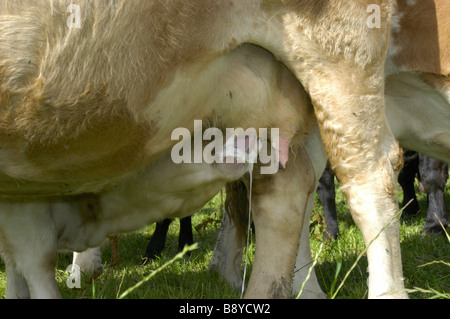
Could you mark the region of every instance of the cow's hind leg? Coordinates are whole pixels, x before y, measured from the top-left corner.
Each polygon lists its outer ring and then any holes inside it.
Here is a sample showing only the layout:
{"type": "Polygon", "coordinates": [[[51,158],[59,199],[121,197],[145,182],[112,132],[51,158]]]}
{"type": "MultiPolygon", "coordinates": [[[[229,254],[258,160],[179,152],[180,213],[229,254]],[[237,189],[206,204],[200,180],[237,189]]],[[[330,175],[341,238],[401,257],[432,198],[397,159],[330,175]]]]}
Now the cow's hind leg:
{"type": "Polygon", "coordinates": [[[314,170],[307,154],[300,146],[291,156],[286,170],[281,171],[273,175],[260,175],[255,177],[252,189],[252,209],[256,235],[256,247],[255,258],[252,273],[245,296],[247,298],[291,298],[291,283],[294,265],[297,253],[308,197],[315,192],[315,181],[314,170]]]}
{"type": "MultiPolygon", "coordinates": [[[[375,77],[363,78],[341,76],[341,83],[337,82],[332,94],[321,92],[320,97],[313,94],[317,117],[330,162],[340,182],[354,220],[362,232],[368,249],[369,273],[369,298],[397,298],[406,297],[403,283],[399,235],[398,206],[396,196],[397,190],[396,185],[397,175],[402,165],[402,152],[391,133],[384,115],[382,88],[377,89],[373,81],[375,77]]],[[[328,77],[333,78],[337,74],[329,74],[328,77]]],[[[380,86],[383,81],[379,78],[380,86]]]]}
{"type": "Polygon", "coordinates": [[[60,298],[55,279],[55,269],[57,258],[57,241],[55,229],[53,221],[51,217],[50,206],[46,203],[29,203],[25,204],[17,203],[0,203],[0,246],[2,255],[6,262],[7,268],[7,282],[7,290],[6,294],[8,298],[25,298],[29,297],[37,299],[56,298],[60,298]]]}
{"type": "Polygon", "coordinates": [[[384,88],[385,90],[384,71],[390,28],[390,21],[395,9],[395,0],[378,1],[380,24],[375,28],[367,23],[370,15],[366,12],[371,1],[327,1],[327,6],[321,6],[319,11],[308,1],[292,1],[291,5],[298,9],[298,15],[290,12],[283,16],[283,28],[276,29],[276,19],[272,19],[275,32],[284,32],[286,45],[282,47],[274,45],[272,50],[278,50],[277,55],[299,79],[311,98],[321,133],[331,165],[340,181],[354,218],[360,228],[369,247],[368,256],[370,266],[369,297],[404,297],[402,276],[399,237],[399,222],[395,217],[398,211],[396,196],[396,171],[400,169],[402,160],[401,151],[390,130],[385,115],[384,88]]]}

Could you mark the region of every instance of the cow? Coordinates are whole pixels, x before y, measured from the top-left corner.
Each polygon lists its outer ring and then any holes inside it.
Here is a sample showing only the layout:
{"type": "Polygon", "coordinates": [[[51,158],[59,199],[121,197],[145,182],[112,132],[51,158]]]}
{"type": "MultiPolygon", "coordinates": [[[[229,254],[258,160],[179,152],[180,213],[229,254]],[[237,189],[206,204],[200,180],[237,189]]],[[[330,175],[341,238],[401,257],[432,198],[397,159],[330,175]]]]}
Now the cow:
{"type": "MultiPolygon", "coordinates": [[[[369,247],[369,297],[405,297],[396,214],[395,181],[402,164],[401,150],[388,125],[385,115],[385,65],[392,21],[397,5],[395,0],[334,1],[330,0],[183,1],[179,0],[142,2],[137,0],[94,1],[48,0],[38,4],[31,0],[17,1],[0,0],[0,137],[2,145],[0,152],[0,197],[5,200],[28,200],[36,197],[99,194],[131,178],[136,172],[176,144],[170,137],[175,128],[192,128],[192,122],[201,119],[222,127],[280,127],[279,164],[288,171],[289,149],[295,146],[294,134],[301,122],[296,116],[279,119],[289,113],[280,107],[269,120],[264,107],[249,107],[248,103],[262,103],[260,95],[251,96],[249,91],[262,93],[248,83],[242,83],[249,101],[240,106],[214,103],[217,95],[208,93],[217,88],[218,78],[225,79],[227,56],[246,44],[252,44],[267,50],[293,74],[309,95],[329,160],[340,181],[350,207],[369,247]]],[[[271,264],[265,278],[257,283],[262,268],[255,266],[246,296],[286,295],[290,280],[280,285],[280,276],[271,264]]],[[[263,221],[267,213],[253,215],[256,228],[269,226],[263,221]]],[[[272,241],[268,247],[282,253],[294,244],[281,244],[278,250],[272,241]]],[[[263,244],[257,247],[255,263],[267,257],[259,250],[267,248],[263,244]]],[[[289,95],[290,87],[281,87],[281,95],[289,95]]],[[[293,225],[300,214],[291,210],[293,225]]],[[[227,90],[228,99],[234,99],[237,93],[227,90]]],[[[442,79],[430,78],[437,86],[442,79]]]]}
{"type": "MultiPolygon", "coordinates": [[[[248,160],[243,163],[228,163],[225,159],[242,151],[249,153],[256,140],[263,139],[246,133],[226,140],[220,139],[226,145],[216,150],[214,157],[223,161],[177,164],[174,155],[181,155],[172,148],[157,157],[125,179],[99,192],[59,196],[6,199],[0,202],[0,216],[1,232],[0,251],[7,265],[7,298],[49,298],[60,297],[54,276],[57,251],[68,250],[79,252],[100,245],[105,238],[123,232],[132,231],[161,219],[188,216],[200,208],[228,182],[238,179],[249,170],[248,160]],[[24,241],[31,241],[34,245],[23,245],[24,241]]],[[[302,142],[306,134],[319,135],[311,131],[316,122],[308,96],[295,77],[267,51],[256,46],[244,45],[224,56],[209,66],[223,68],[212,93],[208,91],[204,93],[215,112],[214,116],[223,119],[228,115],[219,113],[222,107],[228,112],[238,112],[240,108],[267,122],[266,126],[283,128],[290,134],[293,156],[288,165],[282,163],[282,152],[275,151],[275,146],[282,147],[282,142],[275,144],[258,142],[258,146],[264,145],[271,149],[269,164],[275,163],[276,169],[283,165],[285,169],[277,174],[261,174],[268,162],[255,164],[254,185],[260,196],[259,202],[272,201],[278,205],[295,206],[299,212],[312,185],[312,167],[302,142]],[[286,191],[286,185],[292,184],[301,190],[301,194],[286,191]],[[251,85],[252,91],[247,90],[244,85],[251,85]],[[253,96],[258,97],[258,103],[254,104],[253,96]],[[267,184],[279,185],[271,189],[267,184]]],[[[250,296],[283,297],[289,289],[290,272],[294,261],[300,230],[293,226],[290,234],[282,226],[291,243],[281,255],[291,254],[291,267],[288,262],[283,270],[261,258],[260,270],[255,272],[247,293],[250,296]],[[267,276],[267,269],[272,273],[272,284],[268,285],[260,279],[267,276]]],[[[269,229],[265,237],[259,239],[260,247],[268,246],[263,242],[269,239],[270,229],[280,215],[271,215],[269,206],[260,227],[269,229]]],[[[175,145],[182,145],[184,154],[196,146],[196,131],[194,136],[175,145]]],[[[284,217],[287,223],[292,217],[299,224],[302,214],[284,217]]],[[[200,151],[204,151],[210,144],[203,140],[200,151]]]]}
{"type": "MultiPolygon", "coordinates": [[[[416,1],[397,0],[397,9],[392,18],[387,58],[385,68],[385,115],[391,131],[402,147],[411,149],[447,163],[450,163],[450,80],[448,76],[450,72],[450,59],[447,49],[450,45],[448,36],[450,32],[447,20],[450,13],[450,7],[444,0],[416,1]]],[[[217,243],[211,265],[215,269],[233,285],[239,285],[241,280],[237,266],[241,262],[235,262],[243,243],[232,240],[244,235],[235,233],[246,227],[235,226],[243,220],[232,216],[225,222],[219,236],[221,241],[217,243]],[[232,243],[229,248],[222,243],[232,243]]],[[[377,285],[373,280],[373,273],[382,269],[398,278],[400,269],[396,263],[384,262],[387,255],[391,256],[396,255],[398,247],[386,244],[369,247],[368,253],[369,265],[369,288],[377,285]],[[370,259],[378,254],[373,251],[379,252],[380,262],[376,264],[370,259]],[[379,250],[382,246],[387,249],[383,252],[379,250]]],[[[293,281],[293,295],[296,296],[305,282],[312,262],[309,246],[308,229],[303,224],[293,281]]],[[[349,206],[354,220],[362,231],[366,244],[371,243],[366,231],[375,236],[377,227],[369,227],[370,223],[367,219],[373,218],[373,222],[378,222],[376,215],[353,211],[355,204],[350,201],[349,206]],[[371,229],[365,231],[364,226],[371,229]]],[[[318,284],[314,271],[305,285],[302,297],[309,298],[323,298],[324,294],[318,284]]],[[[384,239],[397,243],[398,229],[393,226],[384,239]],[[395,228],[396,234],[389,232],[395,228]]],[[[309,217],[313,202],[310,198],[305,218],[309,217]]],[[[392,289],[386,297],[398,296],[399,290],[392,289]]],[[[344,181],[344,194],[349,201],[347,186],[348,181],[344,181]]],[[[380,277],[379,292],[382,286],[390,285],[380,277]]],[[[323,126],[320,115],[317,118],[324,138],[323,126]]],[[[337,155],[330,151],[325,140],[328,157],[337,155]]],[[[348,118],[359,117],[359,112],[353,112],[348,118]]],[[[374,297],[373,290],[369,289],[369,297],[374,297]]],[[[343,128],[336,122],[334,128],[343,128]]],[[[337,165],[331,160],[331,169],[337,165]]],[[[362,196],[358,204],[363,205],[362,196]]],[[[321,176],[316,179],[317,184],[321,176]]],[[[317,114],[317,105],[314,106],[317,114]]],[[[383,131],[384,127],[378,127],[383,131]]]]}

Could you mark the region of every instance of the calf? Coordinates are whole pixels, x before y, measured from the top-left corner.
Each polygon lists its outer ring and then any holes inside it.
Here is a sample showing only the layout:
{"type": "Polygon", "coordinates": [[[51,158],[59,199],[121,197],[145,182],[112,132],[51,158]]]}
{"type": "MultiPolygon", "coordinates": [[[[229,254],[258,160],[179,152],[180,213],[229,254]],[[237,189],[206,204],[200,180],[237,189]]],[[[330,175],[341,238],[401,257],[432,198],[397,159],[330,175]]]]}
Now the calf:
{"type": "MultiPolygon", "coordinates": [[[[170,225],[174,219],[163,219],[165,220],[156,222],[156,228],[148,245],[144,257],[144,264],[160,255],[164,249],[166,240],[166,236],[170,225]]],[[[80,253],[73,252],[73,265],[79,266],[81,271],[88,273],[94,274],[102,272],[104,267],[102,263],[100,248],[92,248],[80,253]]],[[[193,245],[193,234],[192,230],[191,215],[180,219],[180,225],[178,247],[179,252],[187,245],[193,245]]],[[[113,246],[113,251],[118,249],[118,238],[117,240],[116,246],[113,246]]],[[[118,250],[113,253],[118,254],[118,250]]]]}

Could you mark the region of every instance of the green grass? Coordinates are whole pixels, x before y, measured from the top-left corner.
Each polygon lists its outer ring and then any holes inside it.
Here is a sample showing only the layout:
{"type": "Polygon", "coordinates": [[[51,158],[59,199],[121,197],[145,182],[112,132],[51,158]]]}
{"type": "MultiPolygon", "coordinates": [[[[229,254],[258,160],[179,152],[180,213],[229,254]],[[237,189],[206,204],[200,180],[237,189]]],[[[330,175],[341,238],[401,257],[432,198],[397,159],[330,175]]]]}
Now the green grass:
{"type": "MultiPolygon", "coordinates": [[[[426,201],[426,194],[419,194],[418,199],[422,214],[405,221],[401,221],[400,230],[403,270],[406,288],[410,290],[410,298],[418,299],[433,298],[439,292],[441,298],[450,298],[450,241],[443,236],[438,236],[423,234],[421,231],[425,223],[426,201]],[[441,261],[445,263],[435,263],[425,266],[421,266],[434,261],[441,261]],[[422,291],[414,289],[420,287],[422,291]]],[[[338,286],[359,256],[364,250],[365,246],[362,235],[347,212],[348,210],[345,200],[341,192],[337,191],[336,201],[338,213],[339,228],[341,235],[336,241],[328,241],[320,255],[316,271],[321,287],[330,297],[332,293],[332,286],[335,281],[337,265],[341,267],[336,281],[338,286]]],[[[367,267],[367,257],[363,256],[346,281],[336,298],[366,298],[368,293],[366,282],[368,278],[367,267]]],[[[323,235],[323,227],[322,207],[317,200],[311,220],[312,250],[317,251],[322,241],[323,235]]],[[[450,208],[450,180],[446,189],[446,206],[450,208]]],[[[399,193],[399,201],[401,202],[403,194],[399,193]]]]}
{"type": "MultiPolygon", "coordinates": [[[[186,256],[173,262],[129,294],[125,298],[160,298],[165,299],[184,298],[188,299],[219,298],[235,299],[240,297],[240,293],[235,291],[215,273],[209,271],[208,267],[214,248],[221,217],[221,198],[219,194],[193,217],[194,233],[194,241],[198,243],[198,248],[186,256]]],[[[175,221],[170,227],[164,254],[159,260],[142,265],[142,257],[155,226],[149,226],[139,231],[121,236],[119,243],[120,265],[110,268],[111,246],[106,244],[102,250],[105,267],[105,272],[89,284],[89,277],[82,277],[81,289],[73,290],[65,286],[68,275],[65,270],[72,260],[71,254],[60,254],[57,267],[57,278],[60,291],[64,298],[91,299],[114,299],[150,275],[162,265],[170,261],[177,253],[179,222],[175,221]]],[[[425,222],[426,202],[426,195],[422,194],[419,198],[419,203],[423,213],[407,221],[400,221],[402,256],[405,285],[413,299],[438,298],[450,298],[450,240],[442,236],[423,235],[421,230],[425,222]]],[[[338,189],[336,198],[341,236],[335,241],[326,241],[322,246],[324,229],[322,206],[317,199],[310,223],[311,244],[314,257],[322,245],[321,251],[317,258],[316,273],[322,289],[331,297],[357,259],[365,247],[362,235],[347,212],[347,206],[342,194],[338,189]]],[[[367,298],[367,259],[364,254],[350,274],[336,296],[337,299],[360,298],[367,298]]],[[[6,286],[6,277],[4,265],[0,262],[0,295],[4,297],[6,286]]],[[[446,190],[447,207],[450,207],[450,180],[446,190]]],[[[249,256],[252,261],[254,250],[254,242],[249,246],[249,256]]],[[[248,271],[252,272],[250,261],[248,271]]]]}

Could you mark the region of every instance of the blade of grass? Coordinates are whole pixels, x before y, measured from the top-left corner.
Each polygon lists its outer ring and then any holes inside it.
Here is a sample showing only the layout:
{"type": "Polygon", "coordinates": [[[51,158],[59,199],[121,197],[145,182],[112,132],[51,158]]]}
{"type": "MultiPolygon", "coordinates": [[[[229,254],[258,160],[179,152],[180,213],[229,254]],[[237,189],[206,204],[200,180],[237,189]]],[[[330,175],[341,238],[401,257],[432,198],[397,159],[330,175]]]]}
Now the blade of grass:
{"type": "Polygon", "coordinates": [[[337,261],[335,276],[330,289],[330,295],[334,295],[333,294],[338,278],[338,276],[340,272],[342,265],[342,257],[339,257],[337,261]]]}
{"type": "Polygon", "coordinates": [[[442,264],[446,265],[450,267],[450,263],[442,261],[443,260],[438,260],[440,261],[434,261],[418,266],[418,268],[422,268],[433,264],[442,264]]]}
{"type": "Polygon", "coordinates": [[[439,222],[444,231],[444,233],[445,233],[448,240],[450,243],[450,236],[447,231],[446,229],[439,218],[435,212],[434,214],[436,218],[439,222]]]}
{"type": "Polygon", "coordinates": [[[301,288],[296,298],[297,299],[299,299],[301,296],[303,292],[305,286],[310,277],[313,270],[318,261],[319,255],[321,254],[324,244],[324,242],[322,242],[320,247],[310,268],[309,269],[307,276],[302,284],[301,288]]]}
{"type": "Polygon", "coordinates": [[[432,296],[428,298],[431,299],[439,299],[437,298],[446,299],[450,299],[450,294],[448,293],[443,293],[431,288],[429,289],[425,289],[417,287],[414,287],[414,289],[407,289],[406,292],[409,293],[414,293],[418,292],[426,294],[432,294],[432,296]]]}
{"type": "Polygon", "coordinates": [[[142,285],[148,281],[158,273],[166,268],[177,260],[182,258],[188,253],[198,248],[198,246],[196,243],[190,246],[185,246],[183,250],[170,260],[158,268],[149,275],[144,278],[133,286],[120,295],[118,299],[123,299],[125,298],[131,293],[142,285]]]}

